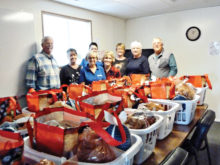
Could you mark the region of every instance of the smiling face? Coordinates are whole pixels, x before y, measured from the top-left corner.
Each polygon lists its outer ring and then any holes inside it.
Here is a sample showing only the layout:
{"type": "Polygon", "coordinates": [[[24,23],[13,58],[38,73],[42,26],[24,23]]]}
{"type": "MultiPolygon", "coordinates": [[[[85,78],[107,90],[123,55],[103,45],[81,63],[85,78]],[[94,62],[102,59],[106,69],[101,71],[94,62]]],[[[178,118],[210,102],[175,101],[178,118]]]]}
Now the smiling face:
{"type": "Polygon", "coordinates": [[[152,44],[153,42],[153,47],[155,54],[159,55],[162,51],[163,49],[163,44],[161,39],[157,38],[153,39],[153,40],[152,44]]]}
{"type": "Polygon", "coordinates": [[[96,65],[97,59],[97,53],[93,52],[91,52],[88,57],[89,66],[91,67],[96,65]]]}
{"type": "Polygon", "coordinates": [[[113,62],[113,59],[111,55],[107,54],[106,56],[105,54],[103,61],[105,66],[111,66],[113,62]]]}
{"type": "Polygon", "coordinates": [[[118,56],[119,57],[123,57],[125,53],[125,49],[124,46],[120,45],[122,46],[117,46],[116,51],[116,52],[118,56]]]}
{"type": "Polygon", "coordinates": [[[132,52],[134,58],[139,58],[141,56],[142,50],[141,46],[137,45],[133,45],[131,48],[131,52],[132,52]]]}
{"type": "Polygon", "coordinates": [[[53,47],[53,39],[51,38],[47,38],[47,40],[46,38],[42,44],[42,47],[44,52],[50,55],[52,53],[53,47]]]}
{"type": "Polygon", "coordinates": [[[75,64],[77,60],[77,55],[74,51],[70,51],[68,54],[68,59],[69,57],[70,64],[75,64]]]}

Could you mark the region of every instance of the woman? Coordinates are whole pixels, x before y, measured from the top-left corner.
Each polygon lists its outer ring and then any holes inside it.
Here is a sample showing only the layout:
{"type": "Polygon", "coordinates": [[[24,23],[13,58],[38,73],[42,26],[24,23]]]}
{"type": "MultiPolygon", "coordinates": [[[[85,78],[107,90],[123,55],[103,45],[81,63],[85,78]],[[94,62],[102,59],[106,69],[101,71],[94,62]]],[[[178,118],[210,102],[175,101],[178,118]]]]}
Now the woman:
{"type": "Polygon", "coordinates": [[[84,82],[87,85],[91,84],[93,81],[104,80],[106,79],[105,73],[103,67],[100,66],[96,64],[96,63],[98,59],[97,53],[95,52],[89,52],[87,56],[88,62],[87,66],[86,66],[81,70],[80,75],[79,81],[80,83],[84,82]]]}
{"type": "MultiPolygon", "coordinates": [[[[89,46],[89,51],[92,52],[98,53],[98,44],[95,42],[91,42],[89,46]]],[[[82,58],[81,65],[82,67],[86,67],[88,65],[88,61],[87,57],[83,59],[82,58]]],[[[97,60],[96,64],[100,66],[103,66],[103,63],[97,60]]]]}
{"type": "Polygon", "coordinates": [[[131,44],[131,51],[133,56],[132,58],[128,60],[128,63],[126,69],[126,75],[135,74],[149,74],[150,72],[148,61],[148,59],[144,56],[142,56],[142,46],[140,42],[134,41],[131,44]]]}
{"type": "Polygon", "coordinates": [[[106,51],[103,57],[103,61],[102,59],[104,65],[104,69],[106,74],[107,81],[108,80],[115,78],[119,78],[121,77],[120,70],[114,67],[113,64],[115,61],[114,53],[111,51],[106,51]]]}
{"type": "Polygon", "coordinates": [[[128,61],[126,57],[124,57],[125,51],[125,45],[122,43],[118,43],[116,46],[116,50],[117,56],[115,60],[114,66],[119,69],[122,76],[125,74],[126,66],[128,61]]]}
{"type": "Polygon", "coordinates": [[[66,84],[68,85],[72,83],[77,83],[79,82],[79,78],[80,74],[81,66],[76,63],[77,59],[77,51],[74,49],[71,48],[67,50],[67,56],[69,60],[69,64],[61,68],[60,74],[60,78],[61,84],[66,84]]]}

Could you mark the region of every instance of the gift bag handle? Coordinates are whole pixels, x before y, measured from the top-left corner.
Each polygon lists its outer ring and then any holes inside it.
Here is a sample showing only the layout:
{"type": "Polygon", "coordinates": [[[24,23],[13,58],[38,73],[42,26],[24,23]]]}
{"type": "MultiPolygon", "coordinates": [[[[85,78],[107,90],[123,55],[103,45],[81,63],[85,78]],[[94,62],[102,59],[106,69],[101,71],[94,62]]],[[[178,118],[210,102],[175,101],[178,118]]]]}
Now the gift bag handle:
{"type": "Polygon", "coordinates": [[[122,144],[125,143],[126,139],[126,135],[123,127],[120,120],[117,115],[116,112],[113,112],[114,115],[117,121],[119,129],[122,139],[122,141],[118,141],[116,140],[112,137],[111,136],[107,131],[103,129],[102,125],[98,122],[85,122],[81,123],[81,126],[83,126],[87,125],[97,133],[95,134],[97,134],[107,143],[112,146],[117,146],[122,144]]]}

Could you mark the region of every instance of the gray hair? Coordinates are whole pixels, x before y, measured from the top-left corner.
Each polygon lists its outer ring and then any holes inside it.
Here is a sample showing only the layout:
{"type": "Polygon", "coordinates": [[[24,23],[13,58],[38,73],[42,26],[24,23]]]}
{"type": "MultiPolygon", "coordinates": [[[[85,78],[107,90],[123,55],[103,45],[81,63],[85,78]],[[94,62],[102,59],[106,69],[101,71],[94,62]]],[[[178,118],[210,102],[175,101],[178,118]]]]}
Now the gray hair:
{"type": "Polygon", "coordinates": [[[95,55],[98,61],[98,53],[90,51],[86,54],[86,58],[87,62],[90,56],[91,55],[95,55]]]}
{"type": "Polygon", "coordinates": [[[42,44],[46,41],[50,39],[53,40],[53,38],[49,36],[47,36],[43,37],[43,39],[41,40],[41,44],[42,44]]]}
{"type": "Polygon", "coordinates": [[[134,47],[140,47],[138,48],[142,49],[142,44],[141,43],[137,41],[135,41],[131,42],[131,46],[130,44],[131,49],[134,47]]]}

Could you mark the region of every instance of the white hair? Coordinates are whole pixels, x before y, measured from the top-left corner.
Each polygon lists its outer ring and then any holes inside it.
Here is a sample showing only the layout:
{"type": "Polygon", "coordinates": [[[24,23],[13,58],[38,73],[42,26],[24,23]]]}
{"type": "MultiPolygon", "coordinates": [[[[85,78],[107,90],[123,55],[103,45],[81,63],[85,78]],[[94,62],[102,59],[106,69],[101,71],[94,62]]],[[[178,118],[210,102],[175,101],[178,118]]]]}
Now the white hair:
{"type": "Polygon", "coordinates": [[[163,43],[162,39],[158,37],[155,38],[154,37],[152,43],[156,42],[160,42],[163,43]]]}
{"type": "Polygon", "coordinates": [[[41,44],[42,44],[48,40],[51,39],[49,40],[53,40],[53,38],[49,36],[47,36],[43,37],[43,39],[41,40],[41,44]]]}
{"type": "Polygon", "coordinates": [[[131,46],[130,44],[131,49],[134,47],[140,47],[138,48],[142,49],[142,44],[141,43],[137,41],[135,41],[131,42],[131,46]]]}

